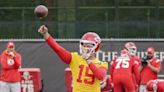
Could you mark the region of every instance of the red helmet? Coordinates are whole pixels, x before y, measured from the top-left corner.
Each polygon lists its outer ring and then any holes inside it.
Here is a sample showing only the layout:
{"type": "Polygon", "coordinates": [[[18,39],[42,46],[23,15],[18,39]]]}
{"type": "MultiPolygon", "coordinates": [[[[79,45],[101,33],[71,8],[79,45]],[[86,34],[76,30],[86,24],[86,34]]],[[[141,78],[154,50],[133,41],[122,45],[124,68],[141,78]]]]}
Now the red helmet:
{"type": "Polygon", "coordinates": [[[147,91],[156,91],[157,89],[157,81],[155,80],[149,80],[151,81],[147,82],[146,87],[147,91]]]}
{"type": "Polygon", "coordinates": [[[101,40],[98,34],[97,34],[93,32],[88,32],[86,33],[82,36],[82,37],[80,41],[80,55],[81,53],[83,57],[84,55],[84,59],[85,58],[93,54],[99,50],[100,46],[101,40]]]}
{"type": "Polygon", "coordinates": [[[125,49],[127,49],[128,50],[130,55],[135,55],[137,51],[136,45],[132,42],[127,42],[125,45],[125,49]]]}

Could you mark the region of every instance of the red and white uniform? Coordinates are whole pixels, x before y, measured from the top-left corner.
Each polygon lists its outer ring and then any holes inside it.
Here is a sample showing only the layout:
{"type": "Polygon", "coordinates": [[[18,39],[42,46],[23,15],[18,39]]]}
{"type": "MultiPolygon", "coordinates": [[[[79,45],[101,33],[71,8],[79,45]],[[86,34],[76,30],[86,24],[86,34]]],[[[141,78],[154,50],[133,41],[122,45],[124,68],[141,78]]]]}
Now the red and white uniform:
{"type": "MultiPolygon", "coordinates": [[[[131,42],[127,42],[125,45],[125,48],[129,53],[131,57],[132,58],[133,58],[135,63],[138,67],[138,71],[139,70],[141,63],[141,61],[140,56],[139,58],[136,54],[137,52],[137,48],[135,44],[136,43],[131,42]]],[[[136,80],[135,81],[135,76],[133,73],[133,79],[136,89],[137,92],[138,92],[138,84],[136,80]]]]}
{"type": "MultiPolygon", "coordinates": [[[[141,60],[139,56],[135,55],[130,57],[133,58],[135,63],[138,67],[138,72],[139,70],[140,65],[141,67],[141,60]]],[[[137,90],[138,90],[138,84],[136,79],[135,81],[135,74],[133,74],[133,78],[136,89],[137,90]]],[[[140,73],[140,72],[139,71],[139,73],[140,73]]],[[[137,91],[137,92],[138,92],[139,91],[137,91]]]]}
{"type": "Polygon", "coordinates": [[[164,80],[162,79],[157,79],[155,80],[151,80],[147,83],[146,87],[147,91],[152,92],[164,92],[164,80]]]}
{"type": "Polygon", "coordinates": [[[1,81],[10,82],[20,82],[20,78],[21,80],[20,75],[20,74],[18,70],[18,69],[21,65],[21,55],[15,51],[14,54],[15,54],[15,58],[11,58],[8,54],[7,51],[5,51],[1,54],[0,58],[0,62],[2,67],[1,75],[0,79],[1,77],[1,81]]]}
{"type": "MultiPolygon", "coordinates": [[[[153,80],[158,78],[158,77],[157,73],[151,70],[148,66],[144,66],[144,67],[141,72],[141,85],[146,85],[146,84],[149,80],[153,80]]],[[[156,68],[160,68],[159,69],[161,68],[161,64],[160,60],[154,57],[155,58],[153,58],[147,62],[151,62],[149,63],[156,68]]]]}
{"type": "Polygon", "coordinates": [[[138,67],[135,63],[134,59],[130,57],[127,55],[121,55],[121,56],[116,58],[112,61],[110,70],[111,72],[112,79],[114,84],[114,92],[131,92],[135,91],[135,86],[133,78],[132,79],[133,74],[135,75],[135,79],[138,83],[139,79],[139,74],[138,67]]]}

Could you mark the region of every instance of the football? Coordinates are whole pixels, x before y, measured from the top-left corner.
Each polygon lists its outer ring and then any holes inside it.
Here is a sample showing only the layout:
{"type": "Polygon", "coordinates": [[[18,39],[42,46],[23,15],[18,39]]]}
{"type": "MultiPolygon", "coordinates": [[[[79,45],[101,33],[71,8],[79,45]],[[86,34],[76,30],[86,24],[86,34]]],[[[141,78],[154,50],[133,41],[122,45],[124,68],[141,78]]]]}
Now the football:
{"type": "Polygon", "coordinates": [[[35,7],[34,12],[38,18],[39,17],[41,19],[47,16],[48,14],[48,8],[46,6],[42,5],[38,5],[37,7],[36,5],[36,9],[35,7]]]}

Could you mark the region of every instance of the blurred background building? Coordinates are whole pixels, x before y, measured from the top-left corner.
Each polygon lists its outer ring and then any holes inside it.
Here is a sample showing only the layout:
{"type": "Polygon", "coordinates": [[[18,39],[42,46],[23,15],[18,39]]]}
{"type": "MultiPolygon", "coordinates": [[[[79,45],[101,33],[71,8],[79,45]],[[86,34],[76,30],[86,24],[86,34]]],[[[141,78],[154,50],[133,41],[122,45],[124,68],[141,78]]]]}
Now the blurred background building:
{"type": "Polygon", "coordinates": [[[84,33],[88,31],[92,31],[96,32],[103,38],[160,38],[164,38],[164,0],[0,0],[0,39],[9,39],[13,38],[18,39],[38,39],[42,38],[37,32],[38,27],[42,24],[47,25],[51,34],[57,38],[80,38],[84,33]],[[47,18],[40,20],[34,15],[33,11],[35,7],[40,4],[46,5],[49,9],[49,14],[47,18]]]}

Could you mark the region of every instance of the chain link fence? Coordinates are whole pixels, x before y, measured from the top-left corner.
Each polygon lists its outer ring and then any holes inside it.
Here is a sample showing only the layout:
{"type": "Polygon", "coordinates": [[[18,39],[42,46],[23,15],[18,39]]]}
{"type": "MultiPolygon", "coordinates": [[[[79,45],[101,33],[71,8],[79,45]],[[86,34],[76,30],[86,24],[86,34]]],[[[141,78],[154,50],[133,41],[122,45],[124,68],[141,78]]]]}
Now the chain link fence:
{"type": "MultiPolygon", "coordinates": [[[[91,31],[96,32],[103,38],[164,38],[164,21],[163,23],[164,18],[163,13],[164,15],[164,6],[163,8],[164,2],[161,0],[123,0],[101,0],[103,1],[93,0],[90,1],[84,0],[75,1],[77,0],[71,0],[72,3],[64,3],[68,6],[64,6],[59,0],[55,0],[55,1],[59,3],[53,3],[52,5],[48,5],[49,11],[49,15],[44,20],[40,20],[34,15],[33,11],[36,5],[43,4],[48,4],[44,2],[54,0],[48,0],[43,1],[39,0],[34,3],[26,2],[20,2],[16,3],[7,1],[3,2],[0,0],[0,5],[2,5],[0,8],[0,39],[12,39],[10,38],[19,39],[38,39],[42,38],[37,31],[38,27],[43,24],[47,25],[51,34],[56,38],[79,38],[86,32],[91,31]]],[[[30,2],[34,2],[33,0],[30,2]]]]}

